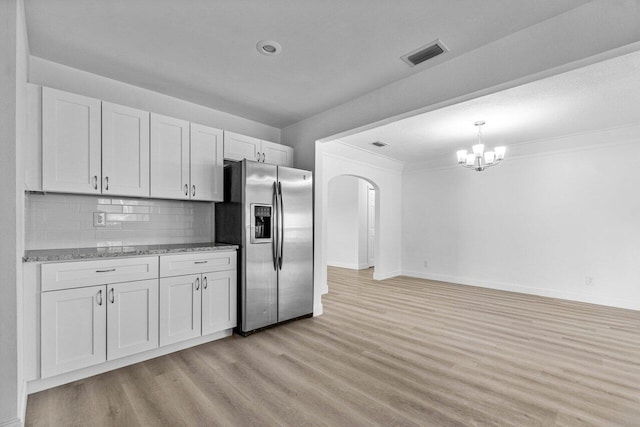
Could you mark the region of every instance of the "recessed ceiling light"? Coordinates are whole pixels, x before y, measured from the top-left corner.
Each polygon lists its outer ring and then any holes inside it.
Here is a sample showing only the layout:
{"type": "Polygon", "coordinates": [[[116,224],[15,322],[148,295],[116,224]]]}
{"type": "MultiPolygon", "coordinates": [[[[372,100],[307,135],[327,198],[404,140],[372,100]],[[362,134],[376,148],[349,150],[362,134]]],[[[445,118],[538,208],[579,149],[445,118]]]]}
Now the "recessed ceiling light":
{"type": "Polygon", "coordinates": [[[264,55],[271,56],[279,55],[283,49],[280,44],[272,40],[263,40],[258,42],[256,46],[258,52],[264,55]]]}

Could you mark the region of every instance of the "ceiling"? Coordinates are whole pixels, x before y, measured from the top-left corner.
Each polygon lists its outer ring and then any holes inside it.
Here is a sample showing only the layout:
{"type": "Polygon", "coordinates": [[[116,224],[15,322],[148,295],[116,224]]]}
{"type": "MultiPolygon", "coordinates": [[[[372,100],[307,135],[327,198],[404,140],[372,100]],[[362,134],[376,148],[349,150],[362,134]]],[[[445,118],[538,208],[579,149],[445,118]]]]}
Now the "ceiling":
{"type": "Polygon", "coordinates": [[[487,122],[482,128],[483,141],[489,148],[501,145],[509,146],[514,144],[551,139],[561,136],[640,123],[640,52],[635,52],[541,80],[415,116],[340,139],[340,141],[408,164],[428,161],[443,157],[455,160],[455,151],[462,149],[470,150],[477,139],[477,128],[473,123],[482,119],[487,122]],[[370,144],[375,141],[385,142],[389,145],[378,149],[370,144]]]}
{"type": "Polygon", "coordinates": [[[385,85],[489,43],[583,4],[588,0],[540,0],[527,2],[506,0],[347,0],[227,0],[178,1],[174,0],[25,0],[29,46],[32,55],[275,126],[284,127],[362,95],[385,85]],[[399,57],[439,38],[451,51],[412,69],[399,57]],[[273,39],[283,46],[280,56],[267,57],[256,52],[256,43],[264,39],[273,39]]]}

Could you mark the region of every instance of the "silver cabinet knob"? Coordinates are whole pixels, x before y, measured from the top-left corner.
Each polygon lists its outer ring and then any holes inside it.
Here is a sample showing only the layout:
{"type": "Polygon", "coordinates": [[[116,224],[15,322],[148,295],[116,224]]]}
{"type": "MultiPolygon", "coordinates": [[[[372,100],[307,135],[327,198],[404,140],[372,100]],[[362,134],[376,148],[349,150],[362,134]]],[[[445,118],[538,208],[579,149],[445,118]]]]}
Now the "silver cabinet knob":
{"type": "Polygon", "coordinates": [[[264,151],[262,154],[262,161],[264,164],[265,160],[265,156],[266,158],[264,151]]]}
{"type": "Polygon", "coordinates": [[[192,187],[192,197],[195,197],[196,193],[196,187],[194,184],[192,187]]]}
{"type": "Polygon", "coordinates": [[[257,152],[257,161],[260,161],[261,155],[261,153],[259,152],[257,152]]]}
{"type": "Polygon", "coordinates": [[[105,190],[108,191],[109,189],[109,178],[107,177],[105,177],[105,190]]]}
{"type": "Polygon", "coordinates": [[[102,300],[102,290],[99,290],[97,294],[97,303],[100,307],[101,306],[103,301],[102,300]]]}
{"type": "Polygon", "coordinates": [[[186,184],[184,185],[185,191],[185,195],[188,196],[188,184],[186,184]]]}
{"type": "Polygon", "coordinates": [[[93,178],[93,185],[95,190],[97,190],[97,185],[98,179],[97,175],[94,175],[93,178]]]}

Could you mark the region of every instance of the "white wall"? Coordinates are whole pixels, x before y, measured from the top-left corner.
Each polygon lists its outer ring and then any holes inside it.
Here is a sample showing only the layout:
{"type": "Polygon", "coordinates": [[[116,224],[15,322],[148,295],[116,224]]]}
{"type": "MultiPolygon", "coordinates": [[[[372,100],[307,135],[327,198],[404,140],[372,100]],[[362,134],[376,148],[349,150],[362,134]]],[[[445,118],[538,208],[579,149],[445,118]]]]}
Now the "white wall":
{"type": "Polygon", "coordinates": [[[26,82],[28,70],[27,57],[26,27],[24,17],[24,6],[21,0],[0,1],[0,56],[2,63],[0,71],[0,192],[3,198],[0,208],[0,269],[2,273],[0,281],[1,296],[0,301],[0,425],[20,425],[23,414],[23,401],[22,342],[21,338],[22,324],[22,268],[21,257],[24,247],[23,241],[24,231],[23,214],[24,206],[22,173],[19,166],[21,162],[21,150],[26,132],[26,82]]]}
{"type": "Polygon", "coordinates": [[[616,2],[614,8],[608,0],[594,0],[586,4],[436,66],[424,69],[409,77],[380,88],[358,98],[290,126],[282,130],[282,142],[295,148],[295,167],[313,170],[315,163],[315,141],[327,138],[334,140],[357,129],[361,130],[423,112],[432,110],[543,78],[636,50],[640,39],[640,4],[636,1],[616,2]],[[608,28],[606,32],[594,31],[594,28],[608,28]]]}
{"type": "Polygon", "coordinates": [[[512,148],[503,164],[481,173],[470,171],[457,166],[433,170],[408,171],[402,178],[402,270],[405,275],[635,309],[640,309],[640,199],[637,187],[640,180],[640,125],[525,144],[512,148]],[[536,146],[553,150],[543,154],[534,154],[536,146]],[[593,277],[593,286],[585,286],[586,276],[593,277]],[[424,267],[423,260],[428,260],[428,267],[424,267]]]}
{"type": "Polygon", "coordinates": [[[368,267],[367,258],[367,226],[366,193],[367,185],[364,180],[351,176],[337,176],[329,182],[328,198],[327,237],[327,263],[331,266],[354,269],[363,269],[368,267]]]}
{"type": "Polygon", "coordinates": [[[32,56],[30,60],[29,81],[34,84],[51,87],[124,105],[170,116],[275,142],[280,142],[280,129],[227,113],[209,108],[156,92],[138,87],[91,73],[32,56]]]}
{"type": "Polygon", "coordinates": [[[379,280],[399,275],[401,270],[401,229],[400,225],[401,211],[401,201],[402,163],[375,155],[338,142],[317,143],[315,183],[314,224],[314,315],[322,314],[321,295],[327,292],[327,238],[328,198],[329,182],[336,177],[346,175],[359,177],[369,182],[376,190],[376,230],[380,230],[376,237],[375,249],[376,261],[373,279],[379,280]]]}

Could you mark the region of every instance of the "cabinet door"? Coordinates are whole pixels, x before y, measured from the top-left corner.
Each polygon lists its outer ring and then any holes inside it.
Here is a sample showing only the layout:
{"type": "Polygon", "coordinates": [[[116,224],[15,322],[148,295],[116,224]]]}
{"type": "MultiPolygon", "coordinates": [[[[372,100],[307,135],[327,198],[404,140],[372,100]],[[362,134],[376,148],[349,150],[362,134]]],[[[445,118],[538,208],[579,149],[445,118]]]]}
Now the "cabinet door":
{"type": "Polygon", "coordinates": [[[240,161],[246,158],[246,159],[258,161],[262,160],[260,148],[261,142],[259,139],[231,132],[225,131],[224,134],[224,158],[230,160],[240,161]]]}
{"type": "Polygon", "coordinates": [[[201,274],[160,279],[160,346],[165,345],[201,336],[201,274]]]}
{"type": "Polygon", "coordinates": [[[109,103],[103,101],[102,108],[102,193],[125,196],[149,196],[149,113],[144,111],[109,103]]]}
{"type": "Polygon", "coordinates": [[[48,292],[42,292],[41,297],[41,377],[45,378],[104,362],[106,358],[106,306],[107,302],[106,285],[48,292]]]}
{"type": "Polygon", "coordinates": [[[151,197],[175,199],[189,199],[189,122],[156,114],[151,113],[151,174],[150,191],[151,197]]]}
{"type": "Polygon", "coordinates": [[[223,131],[218,129],[213,128],[191,123],[190,144],[190,172],[191,190],[190,195],[192,200],[223,201],[223,131]]]}
{"type": "Polygon", "coordinates": [[[42,97],[42,146],[43,190],[76,193],[100,193],[101,167],[101,104],[100,100],[68,93],[44,87],[42,97]]]}
{"type": "Polygon", "coordinates": [[[261,149],[264,155],[262,161],[265,163],[282,166],[293,167],[293,148],[288,146],[267,141],[262,141],[261,149]]]}
{"type": "Polygon", "coordinates": [[[158,279],[121,283],[107,286],[107,361],[144,351],[153,349],[158,347],[158,279]]]}
{"type": "Polygon", "coordinates": [[[237,270],[228,270],[226,271],[202,274],[202,335],[208,334],[235,327],[237,324],[237,270]]]}

